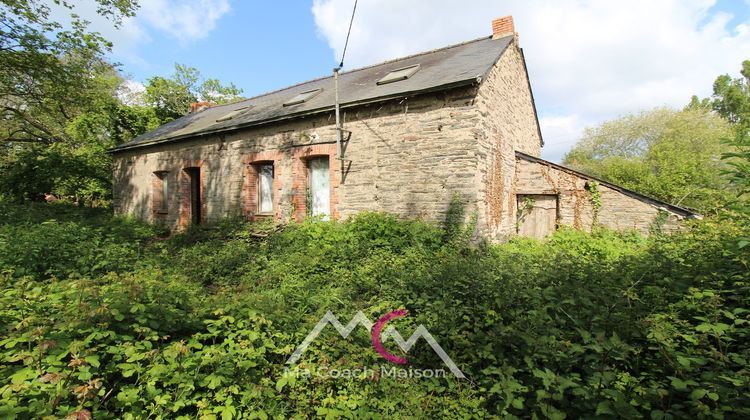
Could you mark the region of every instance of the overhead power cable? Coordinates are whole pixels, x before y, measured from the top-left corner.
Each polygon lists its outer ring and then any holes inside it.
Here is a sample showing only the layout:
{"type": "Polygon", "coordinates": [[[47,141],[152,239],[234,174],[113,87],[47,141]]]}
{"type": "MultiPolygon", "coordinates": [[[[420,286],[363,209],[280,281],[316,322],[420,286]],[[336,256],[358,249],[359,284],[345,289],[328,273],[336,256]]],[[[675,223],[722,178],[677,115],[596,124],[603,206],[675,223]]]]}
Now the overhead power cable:
{"type": "Polygon", "coordinates": [[[353,9],[350,21],[350,24],[347,33],[345,44],[343,51],[341,60],[339,66],[339,68],[343,68],[345,56],[351,31],[354,17],[355,15],[358,0],[355,0],[353,9]]]}

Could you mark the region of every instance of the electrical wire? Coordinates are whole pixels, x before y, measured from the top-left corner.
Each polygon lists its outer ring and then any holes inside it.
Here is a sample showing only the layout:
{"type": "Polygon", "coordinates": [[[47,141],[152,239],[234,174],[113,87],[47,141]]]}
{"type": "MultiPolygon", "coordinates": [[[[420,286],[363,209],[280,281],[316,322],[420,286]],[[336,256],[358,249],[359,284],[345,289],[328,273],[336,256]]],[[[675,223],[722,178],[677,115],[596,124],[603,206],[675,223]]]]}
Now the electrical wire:
{"type": "Polygon", "coordinates": [[[339,65],[339,69],[343,68],[345,55],[346,53],[347,48],[353,22],[356,10],[358,0],[355,0],[353,9],[347,34],[345,44],[343,51],[341,60],[339,65]]]}

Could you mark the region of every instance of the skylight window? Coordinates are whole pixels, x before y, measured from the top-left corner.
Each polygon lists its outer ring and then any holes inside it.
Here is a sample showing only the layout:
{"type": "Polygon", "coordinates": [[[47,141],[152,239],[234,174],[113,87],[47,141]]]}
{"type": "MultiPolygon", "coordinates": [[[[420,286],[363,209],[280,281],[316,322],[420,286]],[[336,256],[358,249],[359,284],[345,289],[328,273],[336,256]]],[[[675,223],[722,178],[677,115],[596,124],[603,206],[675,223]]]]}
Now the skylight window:
{"type": "Polygon", "coordinates": [[[309,91],[303,92],[290,99],[290,100],[284,103],[283,102],[283,106],[290,106],[300,104],[308,101],[319,94],[323,89],[316,89],[309,91]]]}
{"type": "Polygon", "coordinates": [[[217,122],[222,122],[230,120],[247,111],[250,107],[251,106],[245,106],[230,112],[222,116],[215,121],[217,122]]]}
{"type": "Polygon", "coordinates": [[[394,70],[390,72],[384,77],[377,81],[377,85],[381,85],[399,81],[408,79],[420,69],[420,65],[418,64],[411,66],[402,68],[394,70]]]}

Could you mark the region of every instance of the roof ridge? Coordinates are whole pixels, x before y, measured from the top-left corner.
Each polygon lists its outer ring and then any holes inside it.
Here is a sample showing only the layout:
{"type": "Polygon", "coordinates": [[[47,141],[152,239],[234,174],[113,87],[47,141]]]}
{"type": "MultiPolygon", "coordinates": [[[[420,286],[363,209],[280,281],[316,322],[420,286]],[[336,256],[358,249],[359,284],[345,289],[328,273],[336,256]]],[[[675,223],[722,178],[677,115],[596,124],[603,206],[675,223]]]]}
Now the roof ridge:
{"type": "MultiPolygon", "coordinates": [[[[341,106],[353,106],[391,99],[405,95],[412,95],[441,90],[451,89],[470,83],[480,83],[481,76],[490,70],[514,39],[510,35],[494,40],[488,36],[392,59],[353,69],[343,73],[345,83],[352,83],[353,96],[341,106]],[[426,77],[418,78],[389,89],[371,87],[367,84],[354,83],[363,77],[374,78],[388,70],[406,66],[415,62],[435,67],[435,71],[426,77]]],[[[233,130],[249,126],[281,121],[328,111],[333,108],[333,92],[331,75],[313,79],[263,93],[244,99],[211,107],[199,112],[190,113],[110,149],[111,152],[150,145],[195,136],[233,130]],[[324,101],[303,105],[290,111],[274,108],[283,98],[316,87],[326,90],[324,101]],[[211,119],[248,106],[258,106],[256,113],[246,112],[233,123],[216,125],[211,119]]]]}
{"type": "MultiPolygon", "coordinates": [[[[381,62],[360,67],[341,73],[342,75],[351,73],[399,61],[433,53],[440,51],[458,47],[483,40],[492,39],[492,36],[485,36],[479,38],[454,44],[447,46],[421,52],[388,60],[381,62]]],[[[332,78],[332,74],[327,76],[323,76],[280,88],[265,92],[233,103],[235,104],[259,98],[310,83],[332,78]]],[[[225,106],[229,104],[221,104],[225,106]]]]}
{"type": "Polygon", "coordinates": [[[388,60],[382,62],[361,67],[353,69],[344,73],[346,74],[386,64],[392,63],[398,61],[412,58],[433,53],[440,51],[458,47],[472,43],[477,42],[484,40],[491,39],[493,36],[485,36],[479,38],[450,45],[442,47],[416,53],[409,55],[388,60]]]}

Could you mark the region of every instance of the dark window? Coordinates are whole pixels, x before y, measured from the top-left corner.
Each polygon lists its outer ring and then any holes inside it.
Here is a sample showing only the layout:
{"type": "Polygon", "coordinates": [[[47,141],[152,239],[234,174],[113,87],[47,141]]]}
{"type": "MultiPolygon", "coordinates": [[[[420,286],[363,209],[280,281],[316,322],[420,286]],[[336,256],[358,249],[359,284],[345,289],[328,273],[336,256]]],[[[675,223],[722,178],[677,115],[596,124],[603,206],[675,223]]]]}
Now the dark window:
{"type": "Polygon", "coordinates": [[[168,171],[158,171],[154,173],[155,178],[153,195],[154,205],[154,209],[159,213],[168,213],[169,191],[168,171]]]}
{"type": "Polygon", "coordinates": [[[219,118],[216,119],[216,122],[222,122],[230,120],[248,111],[252,107],[248,106],[242,106],[244,107],[239,108],[224,115],[219,118]]]}
{"type": "Polygon", "coordinates": [[[201,215],[202,208],[201,185],[201,173],[200,168],[196,167],[185,169],[189,177],[190,183],[190,209],[191,223],[195,225],[200,224],[202,220],[202,213],[201,215]]]}

